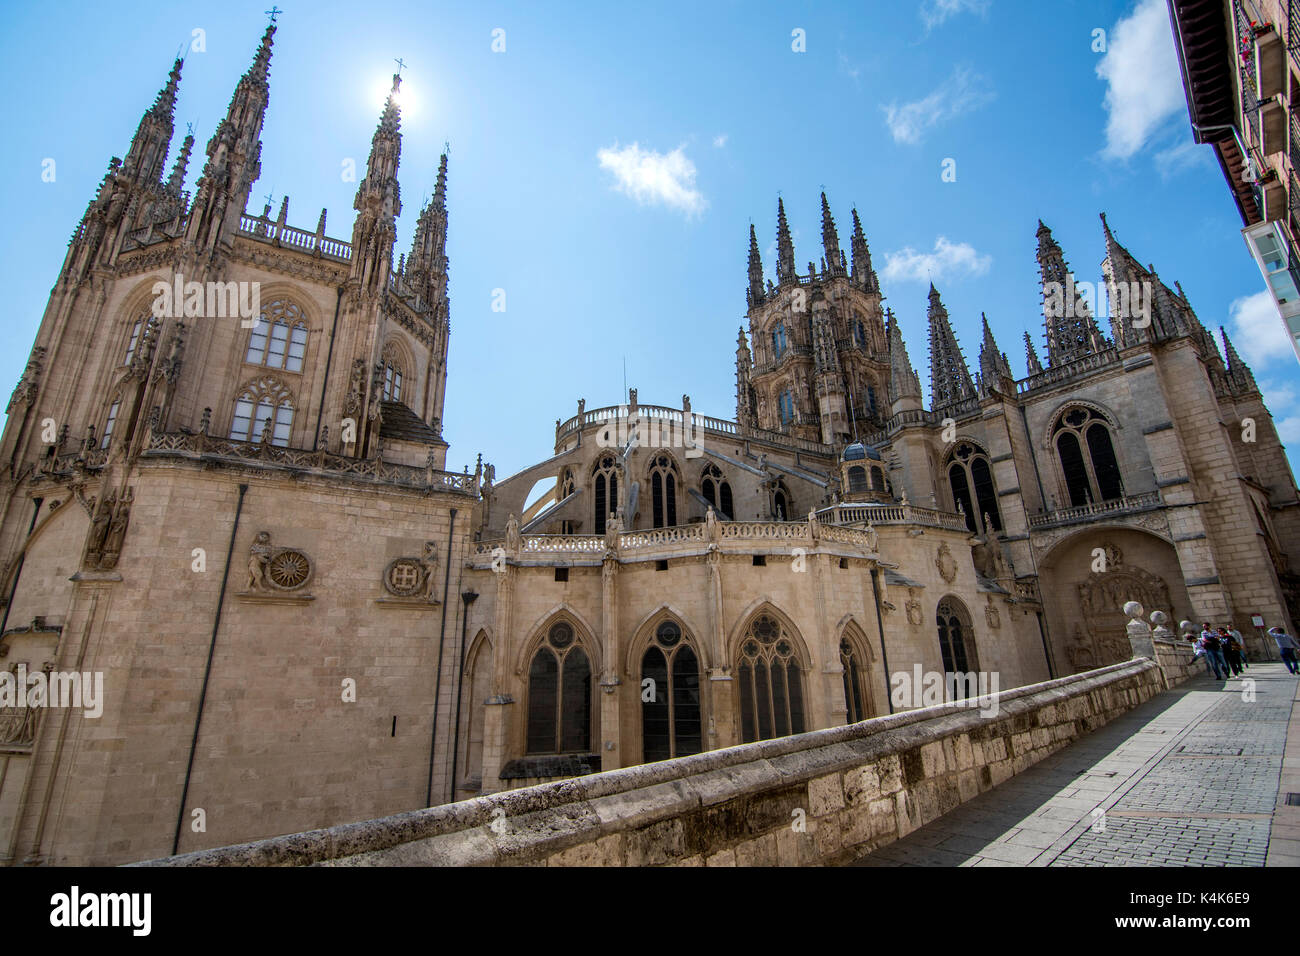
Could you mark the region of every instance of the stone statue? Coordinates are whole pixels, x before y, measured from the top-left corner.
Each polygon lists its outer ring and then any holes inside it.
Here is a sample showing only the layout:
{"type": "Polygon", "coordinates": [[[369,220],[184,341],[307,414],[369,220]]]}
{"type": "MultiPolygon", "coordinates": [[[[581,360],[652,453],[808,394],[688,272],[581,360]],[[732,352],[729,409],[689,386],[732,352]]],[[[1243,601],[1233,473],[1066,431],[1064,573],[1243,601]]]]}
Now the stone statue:
{"type": "Polygon", "coordinates": [[[878,533],[874,528],[869,519],[867,525],[864,531],[868,538],[868,546],[871,551],[878,551],[878,533]]]}
{"type": "Polygon", "coordinates": [[[102,555],[98,563],[99,570],[112,570],[117,564],[127,527],[129,523],[133,492],[129,487],[116,505],[105,538],[102,555]]]}
{"type": "Polygon", "coordinates": [[[707,539],[711,542],[715,542],[719,540],[720,536],[720,528],[715,510],[711,504],[707,507],[705,522],[707,539]]]}
{"type": "Polygon", "coordinates": [[[522,541],[520,530],[519,522],[516,516],[512,513],[508,517],[505,528],[505,541],[507,551],[515,553],[519,552],[522,548],[522,541]]]}
{"type": "Polygon", "coordinates": [[[439,562],[436,543],[431,541],[425,544],[421,563],[424,569],[424,596],[426,600],[432,603],[436,602],[435,590],[436,584],[436,578],[435,571],[439,562]]]}
{"type": "Polygon", "coordinates": [[[100,502],[98,508],[94,511],[84,559],[84,566],[89,569],[94,569],[98,567],[116,503],[114,493],[110,491],[100,502]]]}
{"type": "Polygon", "coordinates": [[[808,517],[810,539],[814,542],[819,541],[820,531],[820,523],[815,508],[809,510],[808,517]]]}
{"type": "Polygon", "coordinates": [[[261,592],[269,590],[267,579],[267,574],[273,550],[270,541],[271,537],[268,532],[262,531],[257,534],[250,548],[248,563],[248,579],[247,590],[251,592],[261,592]]]}
{"type": "Polygon", "coordinates": [[[614,552],[618,551],[620,533],[622,529],[621,524],[621,516],[616,512],[610,514],[606,523],[605,540],[607,551],[614,552]]]}

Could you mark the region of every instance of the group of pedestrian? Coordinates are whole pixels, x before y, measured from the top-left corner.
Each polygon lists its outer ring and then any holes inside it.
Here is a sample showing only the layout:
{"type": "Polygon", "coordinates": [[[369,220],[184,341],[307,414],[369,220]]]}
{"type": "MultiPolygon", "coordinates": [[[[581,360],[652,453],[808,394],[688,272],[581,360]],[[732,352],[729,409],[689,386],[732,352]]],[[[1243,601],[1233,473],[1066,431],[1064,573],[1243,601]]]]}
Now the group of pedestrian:
{"type": "Polygon", "coordinates": [[[1225,680],[1232,676],[1239,676],[1248,665],[1243,638],[1235,628],[1222,627],[1214,628],[1207,621],[1203,626],[1200,636],[1194,643],[1194,657],[1204,657],[1208,672],[1219,680],[1225,680]]]}
{"type": "MultiPolygon", "coordinates": [[[[1197,658],[1205,658],[1208,673],[1220,681],[1233,676],[1240,676],[1249,665],[1242,635],[1233,627],[1213,627],[1206,621],[1199,636],[1193,643],[1194,662],[1197,658]]],[[[1282,627],[1272,627],[1267,631],[1277,645],[1282,660],[1292,675],[1300,675],[1300,643],[1282,627]]]]}

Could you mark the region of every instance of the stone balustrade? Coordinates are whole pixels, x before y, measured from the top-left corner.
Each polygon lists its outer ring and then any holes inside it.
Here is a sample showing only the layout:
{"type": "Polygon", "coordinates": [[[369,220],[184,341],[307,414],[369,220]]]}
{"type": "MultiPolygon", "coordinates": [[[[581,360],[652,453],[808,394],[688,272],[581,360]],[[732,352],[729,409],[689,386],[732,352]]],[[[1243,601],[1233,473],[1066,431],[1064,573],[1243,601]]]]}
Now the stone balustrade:
{"type": "Polygon", "coordinates": [[[1161,502],[1159,491],[1152,491],[1141,494],[1028,516],[1030,528],[1039,528],[1090,520],[1099,517],[1107,517],[1149,510],[1160,506],[1161,502]]]}

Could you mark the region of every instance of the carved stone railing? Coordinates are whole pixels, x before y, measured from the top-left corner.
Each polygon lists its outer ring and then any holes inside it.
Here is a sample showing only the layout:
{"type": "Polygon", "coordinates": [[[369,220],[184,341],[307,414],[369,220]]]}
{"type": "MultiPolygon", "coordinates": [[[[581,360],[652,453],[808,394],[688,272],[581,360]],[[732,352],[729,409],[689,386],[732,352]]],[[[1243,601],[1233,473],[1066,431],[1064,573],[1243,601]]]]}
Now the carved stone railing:
{"type": "MultiPolygon", "coordinates": [[[[776,431],[756,427],[742,428],[736,422],[692,413],[692,428],[705,433],[767,442],[775,445],[789,447],[827,458],[834,457],[835,448],[820,442],[795,437],[776,431]]],[[[670,425],[682,426],[684,411],[663,406],[651,405],[637,405],[634,416],[630,405],[604,407],[586,411],[580,416],[575,416],[561,423],[556,432],[557,443],[572,433],[593,426],[617,423],[622,416],[661,420],[670,425]]]]}
{"type": "Polygon", "coordinates": [[[298,250],[309,254],[344,262],[350,261],[352,254],[351,243],[286,225],[281,226],[278,221],[265,217],[241,215],[238,233],[242,237],[298,250]]]}
{"type": "Polygon", "coordinates": [[[1029,516],[1029,524],[1031,528],[1046,527],[1077,522],[1084,522],[1103,517],[1108,517],[1147,510],[1160,506],[1161,502],[1159,491],[1152,491],[1142,494],[1029,516]]]}
{"type": "Polygon", "coordinates": [[[1016,382],[1017,392],[1022,395],[1032,391],[1054,385],[1082,374],[1120,362],[1118,351],[1112,347],[1096,353],[1089,354],[1057,366],[1053,366],[1041,372],[1016,382]]]}
{"type": "Polygon", "coordinates": [[[1015,581],[1015,596],[1018,601],[1041,604],[1041,599],[1038,587],[1036,581],[1015,581]]]}
{"type": "Polygon", "coordinates": [[[821,521],[834,525],[852,525],[869,523],[874,526],[903,525],[920,525],[958,531],[969,531],[965,519],[961,514],[945,512],[908,505],[865,505],[857,506],[840,504],[821,509],[817,513],[821,521]]]}
{"type": "Polygon", "coordinates": [[[634,551],[638,549],[663,547],[689,541],[702,541],[705,537],[705,524],[695,524],[654,529],[638,530],[620,533],[620,550],[634,551]]]}
{"type": "Polygon", "coordinates": [[[723,539],[735,539],[739,538],[767,540],[810,540],[810,525],[805,521],[782,522],[778,521],[746,521],[742,522],[720,522],[723,539]]]}
{"type": "Polygon", "coordinates": [[[95,471],[102,469],[108,458],[108,449],[97,449],[60,454],[52,458],[42,458],[37,460],[33,474],[33,478],[71,475],[78,470],[95,471]]]}
{"type": "Polygon", "coordinates": [[[314,451],[281,447],[259,442],[243,442],[198,434],[152,433],[143,457],[156,458],[171,455],[207,461],[222,460],[254,467],[267,466],[298,470],[327,477],[345,478],[420,490],[454,493],[479,497],[474,475],[448,472],[432,468],[385,462],[378,459],[360,459],[337,455],[321,450],[314,451]]]}
{"type": "Polygon", "coordinates": [[[29,706],[2,706],[0,710],[0,752],[30,750],[34,742],[36,727],[40,710],[29,706]]]}

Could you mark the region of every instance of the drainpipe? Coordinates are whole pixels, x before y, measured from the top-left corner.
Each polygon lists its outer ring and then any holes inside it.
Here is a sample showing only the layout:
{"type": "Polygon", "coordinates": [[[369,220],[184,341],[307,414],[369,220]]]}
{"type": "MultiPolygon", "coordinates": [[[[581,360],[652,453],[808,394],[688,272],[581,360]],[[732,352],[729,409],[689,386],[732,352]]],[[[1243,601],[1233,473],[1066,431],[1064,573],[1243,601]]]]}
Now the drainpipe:
{"type": "Polygon", "coordinates": [[[432,721],[428,781],[425,807],[432,806],[432,789],[435,761],[438,715],[441,685],[441,671],[445,638],[447,604],[449,593],[449,580],[453,549],[455,519],[457,514],[457,509],[451,508],[449,514],[449,523],[447,557],[444,579],[443,601],[437,668],[435,675],[435,694],[432,721]]]}
{"type": "Polygon", "coordinates": [[[886,700],[890,714],[894,713],[892,702],[892,697],[889,691],[890,686],[889,671],[884,635],[882,610],[878,582],[879,568],[872,568],[870,572],[877,620],[880,637],[880,646],[884,673],[886,680],[886,700]]]}
{"type": "Polygon", "coordinates": [[[319,439],[324,407],[332,362],[332,355],[334,347],[343,291],[341,286],[337,292],[336,307],[331,332],[330,341],[327,353],[327,361],[322,382],[322,392],[318,410],[317,426],[313,443],[313,450],[319,450],[319,439]]]}
{"type": "MultiPolygon", "coordinates": [[[[0,635],[2,635],[7,623],[20,576],[25,561],[26,545],[25,543],[23,549],[19,555],[12,582],[4,610],[3,616],[0,620],[0,635]]],[[[35,527],[44,498],[33,499],[35,505],[30,524],[28,534],[29,539],[35,527]]]]}
{"type": "Polygon", "coordinates": [[[216,641],[220,624],[235,540],[240,521],[244,499],[248,488],[248,484],[240,484],[237,505],[231,532],[219,596],[214,617],[203,681],[197,709],[184,782],[173,841],[172,856],[178,852],[195,755],[214,656],[216,641]]]}
{"type": "Polygon", "coordinates": [[[455,783],[459,748],[459,734],[461,719],[461,705],[466,645],[467,620],[469,608],[479,595],[472,591],[466,591],[461,594],[463,605],[459,660],[457,675],[456,710],[452,743],[451,786],[451,797],[454,802],[456,789],[455,783]]]}

